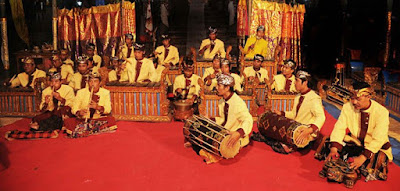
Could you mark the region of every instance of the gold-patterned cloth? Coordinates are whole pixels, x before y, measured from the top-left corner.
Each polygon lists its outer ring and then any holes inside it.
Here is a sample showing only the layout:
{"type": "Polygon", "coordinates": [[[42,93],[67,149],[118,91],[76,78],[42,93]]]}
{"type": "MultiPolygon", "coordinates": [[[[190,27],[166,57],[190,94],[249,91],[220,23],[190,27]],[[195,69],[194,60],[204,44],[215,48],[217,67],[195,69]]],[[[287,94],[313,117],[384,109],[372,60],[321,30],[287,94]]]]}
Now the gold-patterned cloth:
{"type": "Polygon", "coordinates": [[[265,33],[269,51],[266,58],[268,60],[273,60],[276,47],[280,44],[282,53],[281,55],[283,60],[292,59],[297,63],[300,68],[302,67],[301,60],[301,51],[300,40],[302,35],[303,29],[305,6],[300,4],[292,6],[287,4],[260,0],[253,0],[250,27],[250,35],[253,36],[256,34],[258,26],[262,25],[266,27],[265,33]]]}
{"type": "Polygon", "coordinates": [[[97,54],[108,52],[105,54],[111,54],[113,48],[119,47],[118,44],[124,34],[129,33],[136,37],[135,3],[125,1],[123,5],[123,25],[121,28],[121,13],[120,4],[110,4],[102,6],[98,6],[85,9],[81,9],[75,8],[70,10],[66,9],[58,10],[58,39],[60,42],[60,47],[69,49],[73,51],[81,48],[85,50],[85,45],[89,42],[97,44],[97,54]]]}

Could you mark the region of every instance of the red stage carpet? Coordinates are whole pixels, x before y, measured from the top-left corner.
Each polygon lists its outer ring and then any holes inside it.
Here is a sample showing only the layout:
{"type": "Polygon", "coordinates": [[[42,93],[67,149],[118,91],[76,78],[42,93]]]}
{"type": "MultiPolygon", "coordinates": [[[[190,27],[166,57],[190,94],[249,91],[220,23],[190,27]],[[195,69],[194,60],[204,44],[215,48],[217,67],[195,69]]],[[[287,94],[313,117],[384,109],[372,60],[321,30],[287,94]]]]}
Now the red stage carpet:
{"type": "MultiPolygon", "coordinates": [[[[207,165],[191,150],[183,148],[182,123],[152,123],[118,122],[119,128],[117,132],[78,139],[69,139],[61,135],[56,139],[52,139],[28,141],[5,141],[3,137],[0,143],[1,161],[9,164],[9,168],[0,172],[0,191],[17,190],[281,190],[346,190],[343,184],[329,183],[324,179],[319,178],[318,173],[324,163],[313,159],[314,150],[304,155],[297,153],[289,155],[281,155],[273,152],[269,146],[263,143],[255,142],[243,149],[235,159],[221,161],[219,164],[207,165]]],[[[366,183],[362,179],[356,183],[354,190],[400,190],[400,168],[392,163],[389,167],[388,181],[375,181],[366,183]]],[[[1,136],[9,129],[26,129],[29,119],[25,119],[0,129],[1,136]]],[[[327,121],[325,127],[334,124],[335,119],[327,113],[327,121]]],[[[324,132],[330,132],[326,128],[324,132]]]]}

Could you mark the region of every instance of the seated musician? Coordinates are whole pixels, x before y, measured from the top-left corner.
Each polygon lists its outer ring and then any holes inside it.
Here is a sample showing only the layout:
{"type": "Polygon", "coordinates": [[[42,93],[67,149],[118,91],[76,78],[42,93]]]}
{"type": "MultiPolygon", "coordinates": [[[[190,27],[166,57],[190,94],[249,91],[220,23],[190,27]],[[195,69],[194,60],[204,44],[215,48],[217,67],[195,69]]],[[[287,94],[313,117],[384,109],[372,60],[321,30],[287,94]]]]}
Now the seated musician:
{"type": "Polygon", "coordinates": [[[9,82],[6,82],[6,85],[12,87],[29,87],[34,88],[35,82],[37,79],[42,78],[46,78],[46,74],[44,71],[37,69],[35,63],[33,59],[29,57],[28,57],[24,59],[23,58],[24,68],[24,72],[14,76],[9,82]]]}
{"type": "Polygon", "coordinates": [[[63,116],[67,116],[72,117],[71,108],[74,101],[75,95],[74,90],[70,86],[62,84],[61,73],[54,73],[51,77],[51,85],[42,91],[42,97],[40,105],[40,110],[42,113],[34,117],[30,125],[32,131],[33,130],[45,131],[52,130],[61,129],[63,125],[63,116]]]}
{"type": "Polygon", "coordinates": [[[357,82],[352,85],[354,90],[350,102],[344,104],[339,117],[330,136],[330,140],[331,144],[330,148],[330,152],[326,159],[327,160],[334,160],[340,157],[350,163],[350,167],[356,169],[360,169],[362,174],[366,177],[366,181],[378,179],[379,180],[386,180],[388,171],[387,166],[388,161],[392,161],[393,159],[391,147],[388,136],[389,124],[389,112],[385,107],[370,98],[372,97],[373,91],[369,84],[364,82],[357,82]],[[355,139],[354,143],[347,142],[345,138],[349,136],[355,139]]]}
{"type": "Polygon", "coordinates": [[[80,56],[77,60],[77,66],[78,72],[75,72],[70,81],[69,86],[71,86],[74,90],[75,91],[88,87],[88,77],[90,72],[88,64],[88,60],[80,56]]]}
{"type": "Polygon", "coordinates": [[[284,61],[284,63],[281,69],[282,73],[274,76],[273,78],[273,82],[271,88],[272,89],[278,92],[296,92],[295,83],[295,77],[294,72],[296,69],[296,63],[292,60],[286,60],[288,61],[284,61]]]}
{"type": "MultiPolygon", "coordinates": [[[[302,124],[310,125],[310,127],[302,131],[295,140],[301,144],[311,138],[310,136],[315,139],[319,131],[323,125],[325,121],[325,115],[323,106],[321,98],[315,91],[311,90],[312,85],[311,80],[311,75],[304,71],[298,71],[296,75],[295,85],[296,89],[300,94],[295,97],[294,102],[293,108],[291,111],[287,112],[275,110],[274,111],[277,115],[282,115],[290,119],[292,119],[302,124]]],[[[291,148],[284,144],[279,142],[272,141],[271,146],[274,151],[284,154],[287,154],[293,151],[296,148],[291,148]]]]}
{"type": "Polygon", "coordinates": [[[97,73],[94,72],[89,75],[89,80],[88,87],[80,90],[77,93],[73,103],[71,112],[77,117],[65,119],[64,126],[68,134],[73,133],[76,129],[77,125],[86,121],[102,122],[106,122],[106,128],[109,130],[113,130],[117,129],[115,118],[111,116],[111,108],[110,91],[106,89],[100,87],[101,76],[97,73]]]}
{"type": "Polygon", "coordinates": [[[89,60],[93,61],[93,65],[91,66],[99,68],[101,67],[102,59],[99,55],[95,54],[95,45],[93,43],[89,43],[86,47],[86,55],[88,59],[89,60]]]}
{"type": "MultiPolygon", "coordinates": [[[[157,76],[155,81],[153,82],[159,82],[161,81],[162,73],[166,68],[166,66],[162,65],[157,61],[153,61],[154,67],[156,71],[157,76]]],[[[165,78],[165,82],[167,82],[168,86],[172,86],[172,84],[169,79],[168,75],[166,75],[165,78]]]]}
{"type": "Polygon", "coordinates": [[[243,52],[245,54],[245,58],[248,59],[253,59],[256,54],[259,54],[265,57],[267,56],[268,44],[268,42],[264,39],[265,33],[265,27],[261,25],[261,26],[258,27],[257,30],[256,36],[253,36],[247,39],[243,52]]]}
{"type": "Polygon", "coordinates": [[[60,52],[60,57],[63,63],[63,64],[72,65],[70,66],[74,67],[74,63],[70,58],[70,52],[66,49],[61,49],[60,52]]]}
{"type": "MultiPolygon", "coordinates": [[[[245,102],[234,92],[233,88],[235,84],[233,77],[225,74],[220,74],[217,79],[218,83],[217,89],[218,95],[222,97],[219,101],[218,105],[218,109],[219,117],[215,118],[216,123],[222,126],[226,129],[230,131],[230,136],[227,147],[232,147],[239,141],[241,148],[249,144],[249,135],[252,130],[253,126],[253,120],[251,114],[250,114],[245,102]]],[[[184,145],[186,148],[192,146],[196,153],[203,157],[207,164],[217,162],[221,159],[217,156],[212,154],[196,145],[193,145],[189,142],[185,142],[184,145]]]]}
{"type": "Polygon", "coordinates": [[[221,61],[221,72],[224,74],[232,76],[234,79],[234,84],[233,88],[236,93],[240,93],[244,90],[243,89],[241,85],[241,78],[238,74],[232,73],[231,73],[230,69],[230,65],[229,60],[224,59],[226,60],[221,61]]]}
{"type": "Polygon", "coordinates": [[[183,63],[183,72],[184,74],[179,75],[175,78],[173,86],[173,91],[176,100],[185,100],[186,102],[193,103],[194,114],[198,114],[198,106],[197,99],[199,98],[200,90],[200,86],[198,82],[200,78],[197,74],[193,74],[194,70],[193,62],[192,60],[188,60],[183,63]]]}
{"type": "Polygon", "coordinates": [[[179,54],[178,49],[174,46],[170,44],[170,39],[169,35],[165,34],[163,35],[161,35],[162,41],[163,46],[158,46],[154,52],[154,54],[158,60],[158,65],[167,66],[176,66],[179,61],[179,54]]]}
{"type": "Polygon", "coordinates": [[[108,74],[108,81],[111,82],[117,82],[115,81],[123,82],[127,82],[128,80],[128,74],[126,68],[126,64],[124,60],[120,59],[117,59],[119,58],[115,56],[110,59],[111,65],[110,63],[111,70],[108,74]]]}
{"type": "MultiPolygon", "coordinates": [[[[250,81],[254,81],[256,77],[257,77],[260,83],[264,83],[268,84],[269,79],[267,70],[261,67],[263,60],[264,62],[264,57],[261,55],[258,54],[254,56],[254,60],[253,65],[254,66],[246,67],[243,72],[245,77],[250,81]]],[[[244,81],[244,79],[241,80],[244,81]]]]}
{"type": "Polygon", "coordinates": [[[121,51],[119,57],[120,58],[126,60],[128,58],[134,58],[134,45],[133,38],[134,38],[132,34],[128,33],[126,34],[125,35],[125,44],[121,47],[121,51]]]}
{"type": "Polygon", "coordinates": [[[72,66],[67,64],[63,64],[62,60],[59,55],[53,55],[52,58],[52,63],[53,65],[51,69],[49,69],[49,72],[52,73],[60,73],[61,75],[61,79],[63,84],[68,84],[74,74],[74,71],[72,66]]]}
{"type": "Polygon", "coordinates": [[[215,55],[212,62],[212,67],[206,68],[203,75],[202,79],[204,82],[206,86],[206,90],[211,91],[217,86],[217,78],[216,80],[217,74],[221,73],[220,64],[221,61],[219,55],[215,55]]]}
{"type": "Polygon", "coordinates": [[[157,77],[157,76],[152,60],[149,59],[144,57],[145,52],[145,48],[143,44],[135,43],[134,50],[134,58],[127,58],[126,61],[126,69],[128,74],[129,82],[129,83],[140,82],[155,82],[157,77]]]}
{"type": "Polygon", "coordinates": [[[223,58],[225,58],[226,54],[224,46],[224,42],[218,39],[217,38],[217,29],[215,28],[209,27],[209,38],[203,40],[200,46],[199,53],[204,59],[213,59],[216,54],[220,55],[223,58]]]}

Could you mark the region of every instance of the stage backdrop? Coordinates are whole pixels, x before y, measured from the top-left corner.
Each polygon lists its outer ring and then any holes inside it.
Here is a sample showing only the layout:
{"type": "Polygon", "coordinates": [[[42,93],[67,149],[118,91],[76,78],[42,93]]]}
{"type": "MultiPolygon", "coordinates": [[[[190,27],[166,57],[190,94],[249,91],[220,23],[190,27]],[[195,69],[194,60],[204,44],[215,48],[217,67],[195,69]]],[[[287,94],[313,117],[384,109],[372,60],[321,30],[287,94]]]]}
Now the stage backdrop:
{"type": "Polygon", "coordinates": [[[95,44],[97,48],[96,52],[100,55],[109,55],[114,54],[120,44],[122,34],[131,33],[136,37],[135,14],[135,4],[130,2],[125,1],[123,5],[123,21],[121,20],[121,15],[120,4],[111,4],[82,9],[75,8],[70,10],[66,9],[62,9],[58,11],[58,33],[59,47],[68,49],[77,55],[71,55],[76,56],[85,51],[85,45],[91,42],[95,44]],[[124,26],[121,28],[122,21],[124,26]]]}
{"type": "MultiPolygon", "coordinates": [[[[299,4],[292,6],[287,4],[260,0],[253,0],[251,6],[251,13],[249,33],[251,35],[255,35],[258,25],[263,25],[267,28],[265,33],[269,51],[267,57],[270,60],[274,60],[274,53],[277,46],[280,45],[282,53],[280,59],[286,60],[291,59],[295,60],[301,67],[301,38],[303,31],[303,26],[305,9],[304,5],[299,4]]],[[[238,34],[242,34],[247,33],[242,31],[238,32],[238,34]]],[[[238,18],[238,22],[245,20],[238,18]]]]}

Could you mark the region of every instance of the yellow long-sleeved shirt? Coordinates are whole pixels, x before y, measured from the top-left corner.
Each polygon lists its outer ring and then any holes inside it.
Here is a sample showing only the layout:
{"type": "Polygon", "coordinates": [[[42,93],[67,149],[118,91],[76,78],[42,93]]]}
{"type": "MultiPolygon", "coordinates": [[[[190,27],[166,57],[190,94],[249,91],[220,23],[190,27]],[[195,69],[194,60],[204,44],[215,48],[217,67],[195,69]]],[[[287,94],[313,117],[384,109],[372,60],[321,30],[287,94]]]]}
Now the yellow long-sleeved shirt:
{"type": "MultiPolygon", "coordinates": [[[[200,90],[200,84],[199,86],[198,81],[200,78],[198,75],[194,74],[188,79],[191,81],[189,90],[187,98],[190,99],[194,96],[194,95],[199,96],[200,90]]],[[[174,95],[177,96],[176,89],[180,88],[184,90],[185,88],[186,90],[186,79],[183,73],[182,75],[177,76],[174,81],[173,88],[174,95]]],[[[188,93],[184,91],[183,94],[184,94],[188,93]]]]}
{"type": "MultiPolygon", "coordinates": [[[[211,47],[206,49],[204,52],[203,58],[206,59],[213,59],[216,54],[218,54],[223,58],[225,58],[226,54],[224,46],[224,42],[218,39],[217,39],[213,42],[215,42],[215,45],[212,51],[210,52],[211,47]]],[[[203,49],[203,47],[211,44],[211,43],[210,39],[204,39],[201,44],[199,50],[203,49]]]]}
{"type": "Polygon", "coordinates": [[[157,77],[156,71],[154,67],[153,62],[149,59],[145,58],[141,60],[142,63],[139,74],[137,79],[135,79],[136,77],[136,68],[137,60],[134,58],[128,58],[126,61],[126,68],[128,72],[129,82],[131,83],[138,82],[142,82],[146,80],[150,80],[151,82],[155,82],[157,77]]]}
{"type": "Polygon", "coordinates": [[[314,125],[320,130],[324,123],[326,118],[325,116],[324,109],[322,103],[321,97],[318,95],[312,90],[307,93],[303,95],[300,94],[296,95],[296,96],[294,100],[293,108],[290,112],[285,112],[285,117],[292,119],[302,124],[309,125],[314,125]],[[304,99],[300,107],[298,112],[296,112],[298,103],[299,103],[300,96],[304,96],[304,99]]]}
{"type": "MultiPolygon", "coordinates": [[[[369,108],[363,112],[369,113],[368,128],[366,135],[364,139],[364,148],[372,152],[372,153],[376,153],[381,150],[383,152],[387,155],[390,161],[392,161],[393,157],[391,148],[384,150],[382,148],[383,145],[389,141],[388,133],[389,127],[389,113],[386,108],[375,101],[371,99],[371,104],[369,108]]],[[[349,103],[344,104],[339,117],[335,125],[330,137],[330,141],[345,145],[343,140],[346,134],[346,129],[350,129],[349,130],[353,136],[359,137],[361,129],[361,112],[355,109],[352,103],[348,102],[349,103]]]]}
{"type": "MultiPolygon", "coordinates": [[[[128,47],[125,43],[122,47],[119,57],[119,58],[124,59],[126,60],[127,58],[129,48],[128,47]]],[[[134,58],[134,48],[132,45],[130,48],[131,53],[129,58],[134,58]]]]}
{"type": "Polygon", "coordinates": [[[65,64],[70,65],[73,67],[74,67],[74,62],[69,58],[68,58],[62,62],[65,64]]]}
{"type": "Polygon", "coordinates": [[[99,68],[101,67],[102,59],[100,56],[95,54],[93,57],[93,58],[94,65],[92,66],[99,68]]]}
{"type": "Polygon", "coordinates": [[[174,46],[170,45],[167,49],[169,50],[168,53],[167,57],[165,59],[165,53],[166,49],[164,46],[160,46],[156,48],[155,52],[158,53],[160,53],[155,56],[158,58],[158,64],[161,65],[165,66],[165,64],[171,63],[175,65],[175,64],[179,62],[179,54],[178,49],[174,46]]]}
{"type": "Polygon", "coordinates": [[[29,75],[25,72],[23,72],[17,75],[17,77],[12,80],[11,83],[11,87],[15,87],[20,86],[25,87],[29,86],[33,88],[34,88],[34,85],[35,81],[37,78],[46,77],[46,73],[44,71],[37,69],[31,74],[33,77],[33,79],[31,84],[27,84],[29,83],[29,75]]]}
{"type": "MultiPolygon", "coordinates": [[[[71,65],[67,64],[63,64],[62,66],[61,64],[61,79],[67,79],[65,80],[69,83],[70,82],[73,75],[74,75],[74,71],[71,65]]],[[[48,70],[51,72],[57,72],[57,69],[56,68],[52,68],[48,70]]]]}
{"type": "MultiPolygon", "coordinates": [[[[74,90],[71,87],[67,85],[61,85],[61,87],[55,92],[58,92],[62,98],[66,99],[65,100],[64,106],[69,106],[72,108],[75,96],[74,90]]],[[[42,97],[40,106],[40,110],[42,110],[45,104],[45,100],[47,96],[53,97],[52,96],[53,91],[52,87],[48,87],[42,91],[42,97]]],[[[49,102],[47,107],[46,110],[51,111],[55,110],[54,109],[54,106],[53,99],[50,99],[50,102],[49,102]]],[[[62,104],[59,100],[58,104],[59,108],[62,104]]]]}
{"type": "Polygon", "coordinates": [[[263,56],[263,57],[267,57],[268,47],[268,42],[264,39],[263,38],[256,40],[258,39],[254,36],[247,39],[244,49],[245,57],[245,58],[249,59],[253,59],[256,54],[259,54],[263,56]],[[249,48],[249,47],[254,44],[254,48],[252,49],[249,48]]]}
{"type": "MultiPolygon", "coordinates": [[[[286,79],[286,77],[282,74],[277,74],[279,75],[275,75],[273,79],[273,83],[271,87],[271,89],[273,89],[278,92],[285,91],[286,79]]],[[[295,76],[293,75],[288,79],[292,81],[290,87],[289,91],[292,92],[297,92],[296,88],[295,87],[295,76]]]]}
{"type": "MultiPolygon", "coordinates": [[[[93,119],[96,119],[102,117],[102,114],[108,114],[111,112],[111,108],[110,91],[106,89],[102,88],[100,88],[98,92],[93,94],[99,96],[99,98],[98,105],[104,107],[104,109],[103,113],[101,113],[97,109],[93,116],[93,119]]],[[[90,99],[90,92],[89,88],[85,88],[78,91],[75,98],[72,109],[72,113],[75,114],[80,110],[88,109],[88,107],[90,99]]],[[[85,118],[89,118],[90,116],[89,111],[86,116],[83,117],[85,118]]]]}
{"type": "MultiPolygon", "coordinates": [[[[156,69],[156,72],[157,76],[155,82],[159,82],[161,81],[161,77],[162,73],[166,67],[161,65],[158,65],[156,69]]],[[[169,79],[168,75],[165,76],[165,81],[166,81],[168,85],[172,85],[172,84],[169,79]]]]}
{"type": "Polygon", "coordinates": [[[249,134],[251,133],[253,126],[253,120],[251,114],[250,114],[246,104],[235,92],[227,101],[223,99],[220,99],[218,105],[218,111],[219,115],[216,119],[216,124],[222,125],[226,117],[227,117],[226,123],[223,127],[232,132],[236,131],[241,128],[244,131],[245,137],[240,139],[240,143],[241,147],[246,146],[249,142],[249,134]],[[228,116],[225,116],[224,109],[226,102],[229,106],[228,111],[228,116]]]}
{"type": "MultiPolygon", "coordinates": [[[[81,85],[82,77],[86,77],[88,76],[84,76],[78,72],[76,72],[71,78],[70,83],[69,81],[69,86],[71,86],[74,90],[75,91],[82,89],[81,85]]],[[[86,86],[84,87],[88,87],[88,81],[86,81],[86,86]]]]}
{"type": "MultiPolygon", "coordinates": [[[[118,80],[117,73],[115,70],[111,70],[108,74],[108,81],[111,82],[116,81],[118,80]]],[[[122,71],[120,77],[119,82],[125,82],[129,81],[127,70],[125,69],[126,70],[122,71]]]]}
{"type": "MultiPolygon", "coordinates": [[[[251,67],[246,67],[243,72],[246,76],[247,78],[250,77],[255,77],[257,76],[260,82],[265,82],[265,80],[269,80],[269,78],[268,71],[266,69],[262,68],[261,67],[259,71],[255,71],[253,67],[254,66],[249,66],[251,67]]],[[[243,75],[242,77],[242,81],[244,81],[243,75]]]]}
{"type": "MultiPolygon", "coordinates": [[[[208,67],[210,68],[206,68],[203,75],[202,79],[205,83],[205,79],[210,75],[215,73],[215,69],[212,67],[208,67]]],[[[211,85],[209,86],[206,85],[205,87],[206,89],[211,91],[213,88],[217,86],[217,79],[216,77],[213,79],[211,79],[211,85]]]]}

